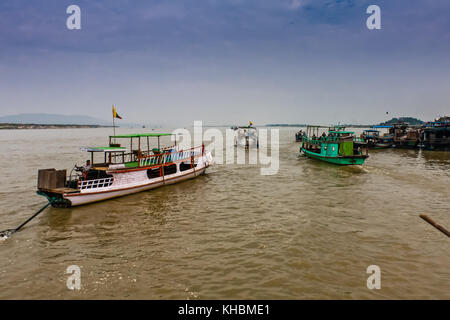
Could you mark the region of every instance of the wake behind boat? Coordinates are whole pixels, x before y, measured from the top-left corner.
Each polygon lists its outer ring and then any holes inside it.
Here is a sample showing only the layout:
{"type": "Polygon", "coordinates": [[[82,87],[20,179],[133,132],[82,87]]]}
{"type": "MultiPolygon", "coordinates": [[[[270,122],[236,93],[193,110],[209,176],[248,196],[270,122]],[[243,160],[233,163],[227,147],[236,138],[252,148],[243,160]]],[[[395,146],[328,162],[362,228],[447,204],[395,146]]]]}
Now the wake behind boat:
{"type": "Polygon", "coordinates": [[[90,160],[86,160],[86,165],[82,167],[74,166],[67,180],[66,170],[42,169],[38,171],[38,194],[44,196],[56,207],[71,207],[131,194],[182,181],[196,177],[204,173],[206,169],[213,163],[211,153],[205,151],[204,145],[188,149],[183,149],[176,145],[169,147],[160,148],[160,138],[164,136],[171,136],[171,133],[145,133],[141,134],[134,134],[109,136],[109,147],[91,147],[82,149],[90,154],[90,160]],[[130,150],[117,143],[113,143],[113,139],[130,139],[130,150]],[[149,138],[157,138],[158,142],[157,147],[150,148],[149,138]],[[133,150],[133,139],[137,139],[137,148],[133,150]],[[142,138],[147,141],[146,148],[143,148],[142,138]],[[93,155],[103,155],[99,159],[93,155]]]}

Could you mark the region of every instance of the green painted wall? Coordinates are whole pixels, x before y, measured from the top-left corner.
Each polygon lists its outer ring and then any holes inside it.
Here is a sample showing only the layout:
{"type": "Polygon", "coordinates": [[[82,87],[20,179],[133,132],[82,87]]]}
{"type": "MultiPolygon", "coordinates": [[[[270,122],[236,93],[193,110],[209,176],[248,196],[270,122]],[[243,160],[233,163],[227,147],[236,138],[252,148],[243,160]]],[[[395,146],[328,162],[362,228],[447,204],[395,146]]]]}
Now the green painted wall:
{"type": "Polygon", "coordinates": [[[339,153],[342,156],[349,156],[353,155],[353,141],[347,141],[349,142],[345,142],[341,143],[339,153]]]}

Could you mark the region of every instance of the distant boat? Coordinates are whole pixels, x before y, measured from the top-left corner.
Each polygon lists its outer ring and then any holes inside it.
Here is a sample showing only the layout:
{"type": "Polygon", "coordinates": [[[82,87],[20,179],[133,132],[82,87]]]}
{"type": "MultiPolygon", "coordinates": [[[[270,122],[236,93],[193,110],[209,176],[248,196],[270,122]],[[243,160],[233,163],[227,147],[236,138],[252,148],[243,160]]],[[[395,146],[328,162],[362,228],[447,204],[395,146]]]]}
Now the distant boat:
{"type": "Polygon", "coordinates": [[[342,130],[342,128],[337,127],[328,129],[328,134],[319,135],[319,128],[327,128],[320,126],[308,126],[305,134],[303,135],[300,149],[300,153],[308,157],[319,160],[339,165],[362,165],[368,157],[368,153],[367,148],[362,148],[354,145],[354,132],[342,130]]]}
{"type": "Polygon", "coordinates": [[[392,138],[387,137],[389,136],[381,135],[380,131],[374,128],[364,130],[360,137],[354,139],[355,145],[360,147],[364,146],[371,149],[383,149],[388,148],[392,146],[392,138]]]}
{"type": "Polygon", "coordinates": [[[398,122],[393,124],[389,131],[392,136],[392,146],[395,148],[405,148],[412,149],[421,147],[422,133],[422,129],[418,127],[412,127],[407,123],[402,122],[398,122]]]}
{"type": "Polygon", "coordinates": [[[71,207],[131,194],[194,178],[204,173],[207,168],[213,163],[211,153],[206,151],[203,145],[188,149],[183,149],[176,145],[167,147],[160,147],[160,137],[173,135],[169,133],[144,133],[140,134],[133,134],[109,136],[109,147],[87,147],[82,150],[89,152],[90,158],[83,167],[75,166],[67,179],[66,170],[44,169],[38,171],[38,194],[44,196],[56,207],[71,207]],[[128,149],[119,144],[113,143],[113,139],[130,139],[130,148],[128,149]],[[152,148],[149,143],[149,138],[158,138],[158,145],[152,148]],[[133,139],[137,140],[137,144],[133,149],[133,139]],[[141,139],[146,140],[146,149],[142,143],[141,139]],[[94,159],[98,153],[102,156],[94,159]]]}
{"type": "Polygon", "coordinates": [[[302,132],[304,131],[300,130],[299,131],[295,133],[295,138],[296,142],[300,142],[302,141],[302,137],[304,133],[302,132]]]}
{"type": "Polygon", "coordinates": [[[425,149],[430,150],[450,150],[450,117],[441,117],[432,122],[426,123],[423,132],[423,145],[425,149]]]}
{"type": "Polygon", "coordinates": [[[252,121],[251,123],[250,121],[248,126],[235,127],[231,127],[235,130],[235,146],[239,146],[243,147],[247,149],[252,148],[259,148],[259,141],[257,129],[254,127],[252,121]]]}

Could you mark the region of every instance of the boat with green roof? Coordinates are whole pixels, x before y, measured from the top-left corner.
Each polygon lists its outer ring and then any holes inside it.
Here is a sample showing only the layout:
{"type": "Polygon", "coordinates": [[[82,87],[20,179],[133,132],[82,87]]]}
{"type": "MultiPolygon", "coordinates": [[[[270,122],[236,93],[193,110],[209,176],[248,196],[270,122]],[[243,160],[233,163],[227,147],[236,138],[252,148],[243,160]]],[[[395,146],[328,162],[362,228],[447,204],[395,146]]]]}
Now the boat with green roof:
{"type": "Polygon", "coordinates": [[[346,131],[339,127],[330,128],[321,126],[308,126],[306,132],[303,134],[300,149],[300,153],[310,158],[319,160],[339,165],[362,165],[368,157],[368,149],[360,146],[355,146],[354,141],[354,132],[350,131],[346,131]],[[320,134],[321,128],[328,128],[328,134],[324,131],[320,134]]]}
{"type": "Polygon", "coordinates": [[[44,196],[56,207],[71,207],[131,194],[182,181],[196,177],[204,173],[207,168],[213,163],[211,153],[206,151],[203,144],[194,148],[184,149],[177,145],[176,135],[169,133],[139,133],[135,134],[114,135],[109,137],[109,145],[105,147],[86,147],[81,149],[91,155],[84,166],[74,166],[67,178],[67,170],[44,169],[38,170],[38,194],[44,196]],[[175,145],[169,146],[160,146],[162,137],[172,137],[175,145]],[[116,141],[128,140],[130,144],[126,147],[116,141]],[[151,145],[150,139],[157,139],[157,145],[151,145]]]}

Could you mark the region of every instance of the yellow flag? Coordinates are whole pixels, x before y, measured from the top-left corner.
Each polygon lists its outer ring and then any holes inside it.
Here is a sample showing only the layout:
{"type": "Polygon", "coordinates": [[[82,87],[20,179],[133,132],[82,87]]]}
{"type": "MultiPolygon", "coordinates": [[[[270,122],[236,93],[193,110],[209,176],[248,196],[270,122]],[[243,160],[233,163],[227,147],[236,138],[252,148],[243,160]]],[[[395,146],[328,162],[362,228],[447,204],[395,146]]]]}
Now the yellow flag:
{"type": "Polygon", "coordinates": [[[112,106],[113,118],[123,119],[122,118],[122,117],[118,115],[118,114],[115,109],[114,105],[112,106]]]}

